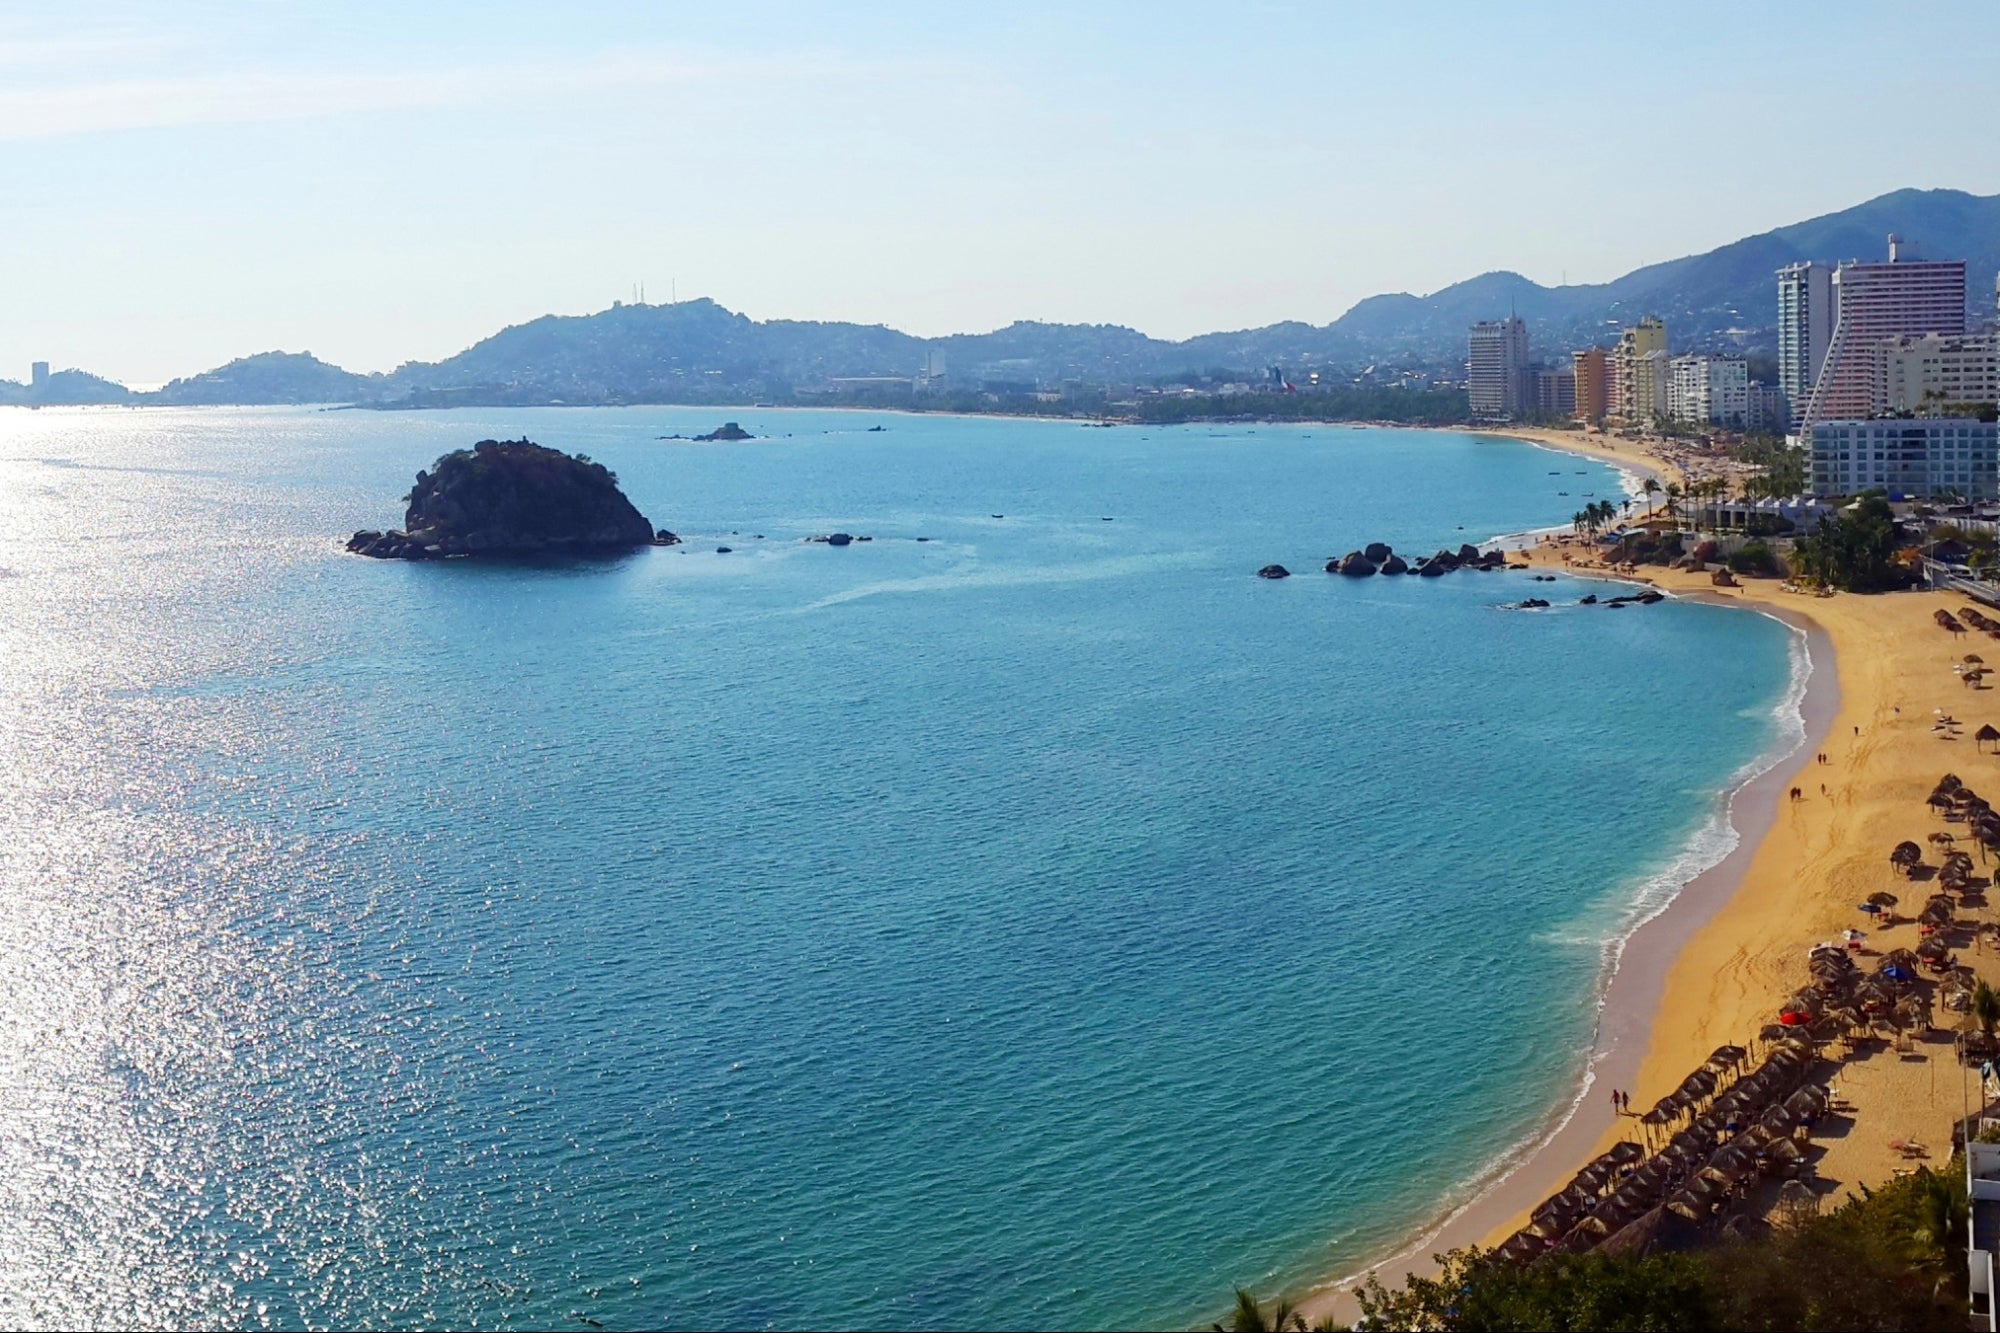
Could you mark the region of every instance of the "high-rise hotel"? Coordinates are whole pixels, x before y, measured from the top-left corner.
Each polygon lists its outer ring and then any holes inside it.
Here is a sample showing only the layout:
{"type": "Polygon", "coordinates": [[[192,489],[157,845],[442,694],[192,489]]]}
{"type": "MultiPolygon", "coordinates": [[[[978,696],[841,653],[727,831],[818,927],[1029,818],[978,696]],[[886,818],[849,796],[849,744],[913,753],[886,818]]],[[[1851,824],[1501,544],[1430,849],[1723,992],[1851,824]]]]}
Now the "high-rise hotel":
{"type": "Polygon", "coordinates": [[[1516,316],[1506,320],[1475,323],[1470,329],[1468,374],[1469,410],[1475,418],[1517,417],[1533,405],[1533,381],[1530,375],[1528,335],[1525,323],[1516,316]]]}
{"type": "MultiPolygon", "coordinates": [[[[1842,263],[1830,276],[1834,321],[1824,362],[1798,419],[1806,428],[1828,420],[1866,420],[1877,410],[1876,352],[1885,339],[1934,333],[1956,336],[1965,333],[1967,302],[1965,261],[1921,261],[1902,257],[1900,238],[1889,237],[1888,263],[1842,263]]],[[[1781,275],[1780,300],[1786,288],[1781,275]]]]}
{"type": "Polygon", "coordinates": [[[1805,405],[1822,366],[1831,337],[1833,317],[1830,265],[1805,261],[1778,270],[1778,376],[1780,389],[1796,411],[1805,405]]]}

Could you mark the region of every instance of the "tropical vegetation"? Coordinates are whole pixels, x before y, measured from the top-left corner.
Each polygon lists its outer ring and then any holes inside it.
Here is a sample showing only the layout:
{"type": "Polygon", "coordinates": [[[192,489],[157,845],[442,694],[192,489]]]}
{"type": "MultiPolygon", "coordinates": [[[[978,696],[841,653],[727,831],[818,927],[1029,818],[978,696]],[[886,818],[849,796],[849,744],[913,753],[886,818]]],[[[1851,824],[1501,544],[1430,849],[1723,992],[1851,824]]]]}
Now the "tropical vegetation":
{"type": "Polygon", "coordinates": [[[1884,494],[1871,490],[1838,513],[1822,521],[1817,531],[1796,541],[1792,558],[1798,572],[1827,586],[1855,592],[1880,592],[1907,586],[1913,577],[1909,568],[1895,560],[1899,543],[1894,516],[1884,494]]]}
{"type": "MultiPolygon", "coordinates": [[[[1967,1209],[1962,1160],[1956,1157],[1938,1173],[1924,1168],[1821,1214],[1794,1211],[1754,1236],[1650,1253],[1556,1255],[1525,1265],[1506,1263],[1476,1248],[1451,1252],[1435,1277],[1412,1277],[1395,1290],[1372,1280],[1358,1294],[1363,1318],[1353,1327],[1386,1330],[1551,1330],[1643,1330],[1653,1333],[1694,1330],[1963,1330],[1969,1307],[1962,1239],[1967,1209]]],[[[1241,1291],[1230,1329],[1304,1328],[1289,1306],[1264,1307],[1241,1291]]]]}

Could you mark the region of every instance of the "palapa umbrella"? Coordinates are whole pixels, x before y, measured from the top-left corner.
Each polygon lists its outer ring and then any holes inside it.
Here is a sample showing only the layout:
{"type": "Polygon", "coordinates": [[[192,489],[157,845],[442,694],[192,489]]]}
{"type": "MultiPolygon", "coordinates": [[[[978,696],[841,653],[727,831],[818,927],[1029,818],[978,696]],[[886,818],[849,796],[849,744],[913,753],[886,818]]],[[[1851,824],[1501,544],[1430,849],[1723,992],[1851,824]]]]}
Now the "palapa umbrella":
{"type": "Polygon", "coordinates": [[[1970,653],[1965,655],[1961,660],[1966,664],[1973,665],[1983,664],[1983,657],[1975,653],[1970,653]]]}
{"type": "Polygon", "coordinates": [[[1668,1201],[1665,1206],[1666,1210],[1693,1222],[1701,1222],[1707,1218],[1709,1211],[1709,1203],[1705,1197],[1683,1190],[1668,1201]]]}
{"type": "Polygon", "coordinates": [[[1906,840],[1897,844],[1890,854],[1889,859],[1892,866],[1906,874],[1922,861],[1922,850],[1915,842],[1906,840]]]}
{"type": "Polygon", "coordinates": [[[1683,1082],[1679,1091],[1695,1101],[1708,1096],[1715,1090],[1716,1084],[1715,1076],[1704,1068],[1689,1075],[1683,1082]]]}
{"type": "Polygon", "coordinates": [[[2000,729],[1996,729],[1992,724],[1982,724],[1975,734],[1975,740],[1978,745],[1984,745],[2000,741],[2000,729]]]}
{"type": "Polygon", "coordinates": [[[1599,1243],[1601,1236],[1593,1232],[1584,1230],[1580,1227],[1565,1235],[1553,1246],[1552,1253],[1559,1254],[1580,1254],[1588,1252],[1599,1243]]]}

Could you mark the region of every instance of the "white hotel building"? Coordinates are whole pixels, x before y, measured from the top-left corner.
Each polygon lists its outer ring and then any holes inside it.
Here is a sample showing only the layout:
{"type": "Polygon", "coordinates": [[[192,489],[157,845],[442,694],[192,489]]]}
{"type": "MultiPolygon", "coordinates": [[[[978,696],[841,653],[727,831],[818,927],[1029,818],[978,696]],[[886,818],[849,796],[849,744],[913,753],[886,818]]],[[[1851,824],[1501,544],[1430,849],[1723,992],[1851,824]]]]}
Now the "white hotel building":
{"type": "Polygon", "coordinates": [[[1747,362],[1741,358],[1691,354],[1672,359],[1669,387],[1668,415],[1682,422],[1701,424],[1719,424],[1742,428],[1749,423],[1749,383],[1747,362]]]}
{"type": "Polygon", "coordinates": [[[1894,498],[1927,499],[1949,492],[1973,500],[2000,499],[2000,425],[1965,418],[1833,419],[1810,427],[1810,490],[1817,496],[1846,496],[1878,487],[1894,498]]]}

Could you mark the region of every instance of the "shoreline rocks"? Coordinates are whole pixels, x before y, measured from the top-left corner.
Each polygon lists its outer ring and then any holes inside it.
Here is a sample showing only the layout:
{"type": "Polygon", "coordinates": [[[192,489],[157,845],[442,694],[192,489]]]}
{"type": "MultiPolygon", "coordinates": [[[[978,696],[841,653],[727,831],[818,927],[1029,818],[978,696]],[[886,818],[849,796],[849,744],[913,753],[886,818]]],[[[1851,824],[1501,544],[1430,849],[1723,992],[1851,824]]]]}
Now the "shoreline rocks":
{"type": "Polygon", "coordinates": [[[1290,571],[1281,564],[1271,564],[1261,568],[1257,572],[1257,577],[1274,580],[1290,577],[1290,571]]]}
{"type": "Polygon", "coordinates": [[[1463,569],[1483,572],[1522,567],[1509,564],[1504,551],[1497,547],[1484,551],[1466,542],[1454,550],[1441,548],[1428,557],[1420,557],[1413,562],[1396,553],[1388,543],[1370,542],[1360,549],[1328,560],[1325,567],[1327,573],[1351,577],[1367,577],[1377,574],[1390,576],[1415,574],[1420,577],[1437,577],[1463,569]]]}

